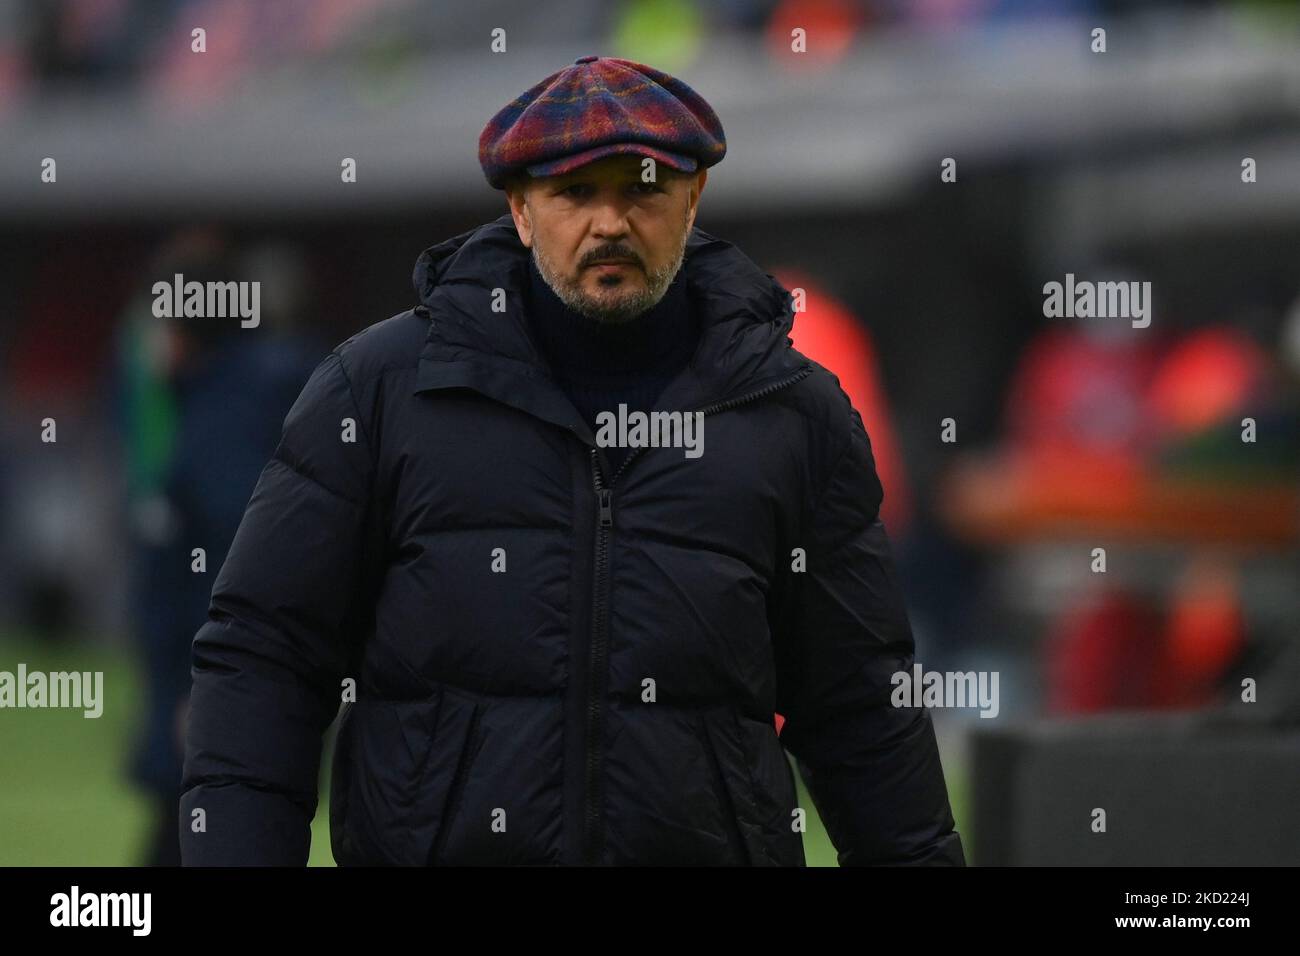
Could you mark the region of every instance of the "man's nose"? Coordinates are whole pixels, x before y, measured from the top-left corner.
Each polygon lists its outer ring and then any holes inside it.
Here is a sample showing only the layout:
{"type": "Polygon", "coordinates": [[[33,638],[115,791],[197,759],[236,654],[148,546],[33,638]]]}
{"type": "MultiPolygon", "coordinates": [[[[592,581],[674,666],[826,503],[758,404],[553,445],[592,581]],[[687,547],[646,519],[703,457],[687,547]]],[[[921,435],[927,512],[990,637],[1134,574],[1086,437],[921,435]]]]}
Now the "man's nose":
{"type": "Polygon", "coordinates": [[[629,234],[628,213],[632,205],[625,197],[614,195],[603,195],[597,202],[592,214],[592,233],[603,241],[617,241],[629,234]]]}

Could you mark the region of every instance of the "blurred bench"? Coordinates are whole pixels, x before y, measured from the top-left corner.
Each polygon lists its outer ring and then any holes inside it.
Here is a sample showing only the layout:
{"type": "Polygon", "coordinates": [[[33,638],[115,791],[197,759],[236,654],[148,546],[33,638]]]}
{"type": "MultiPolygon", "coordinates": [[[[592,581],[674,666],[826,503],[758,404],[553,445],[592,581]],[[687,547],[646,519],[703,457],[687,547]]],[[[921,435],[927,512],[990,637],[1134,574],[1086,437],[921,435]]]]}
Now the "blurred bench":
{"type": "MultiPolygon", "coordinates": [[[[1300,865],[1300,723],[1294,715],[1269,717],[1261,705],[1239,704],[1222,711],[1174,714],[1126,714],[1051,720],[971,729],[972,835],[971,862],[976,865],[1104,865],[1137,866],[1194,865],[1300,865]],[[1093,808],[1105,809],[1106,833],[1092,831],[1093,808]]],[[[1294,686],[1272,690],[1299,696],[1294,686]]]]}

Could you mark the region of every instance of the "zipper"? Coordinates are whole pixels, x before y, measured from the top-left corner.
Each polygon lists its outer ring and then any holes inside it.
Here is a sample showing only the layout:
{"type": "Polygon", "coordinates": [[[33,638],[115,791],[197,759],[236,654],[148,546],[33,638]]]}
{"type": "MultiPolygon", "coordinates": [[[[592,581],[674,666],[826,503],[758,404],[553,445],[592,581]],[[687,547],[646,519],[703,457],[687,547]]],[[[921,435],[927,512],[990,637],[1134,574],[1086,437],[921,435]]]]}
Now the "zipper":
{"type": "Polygon", "coordinates": [[[592,631],[589,652],[587,716],[585,839],[585,861],[587,865],[596,865],[600,857],[603,833],[600,824],[601,793],[598,753],[602,730],[602,705],[607,667],[608,595],[609,540],[612,526],[612,489],[604,485],[597,449],[594,445],[590,451],[592,478],[597,501],[597,523],[594,546],[592,631]]]}
{"type": "MultiPolygon", "coordinates": [[[[597,865],[603,848],[603,830],[601,826],[601,801],[599,758],[608,649],[609,575],[609,544],[613,526],[613,489],[628,466],[646,446],[633,447],[607,484],[604,478],[596,446],[590,446],[590,464],[597,509],[597,521],[594,544],[593,595],[587,695],[586,788],[584,858],[586,865],[597,865]]],[[[715,403],[687,414],[711,415],[763,398],[800,381],[812,372],[813,365],[805,365],[791,376],[745,395],[715,403]]]]}

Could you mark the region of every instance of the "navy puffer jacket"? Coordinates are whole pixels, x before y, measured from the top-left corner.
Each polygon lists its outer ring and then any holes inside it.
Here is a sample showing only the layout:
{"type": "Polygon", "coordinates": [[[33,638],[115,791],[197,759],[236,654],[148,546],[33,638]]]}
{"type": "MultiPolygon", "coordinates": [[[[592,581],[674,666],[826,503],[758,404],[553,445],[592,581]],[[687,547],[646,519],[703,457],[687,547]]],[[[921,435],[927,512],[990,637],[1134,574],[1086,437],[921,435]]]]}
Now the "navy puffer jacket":
{"type": "Polygon", "coordinates": [[[303,864],[307,859],[323,732],[341,711],[329,801],[333,850],[339,864],[633,864],[804,865],[795,782],[784,748],[795,756],[843,863],[963,863],[928,712],[890,706],[891,674],[912,668],[913,642],[878,511],[882,495],[863,423],[832,375],[790,347],[791,296],[733,245],[693,229],[683,266],[702,327],[699,350],[654,407],[705,413],[703,455],[688,458],[681,447],[641,448],[610,475],[592,431],[549,377],[521,313],[529,258],[508,215],[424,251],[414,275],[422,305],[354,334],[318,366],[285,420],[280,444],[259,478],[196,638],[180,826],[186,864],[303,864]],[[496,288],[505,289],[505,313],[491,311],[496,288]]]}

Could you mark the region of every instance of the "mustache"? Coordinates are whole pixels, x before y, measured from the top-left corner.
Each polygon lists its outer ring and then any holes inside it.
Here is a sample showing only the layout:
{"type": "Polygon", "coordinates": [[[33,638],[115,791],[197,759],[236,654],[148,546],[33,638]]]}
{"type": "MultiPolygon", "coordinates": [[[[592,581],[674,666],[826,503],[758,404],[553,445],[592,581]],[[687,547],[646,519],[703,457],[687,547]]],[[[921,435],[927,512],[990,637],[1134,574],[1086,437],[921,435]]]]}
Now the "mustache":
{"type": "Polygon", "coordinates": [[[628,260],[643,268],[643,264],[639,256],[630,250],[616,245],[606,245],[597,248],[582,258],[581,267],[585,268],[595,263],[608,260],[628,260]]]}

